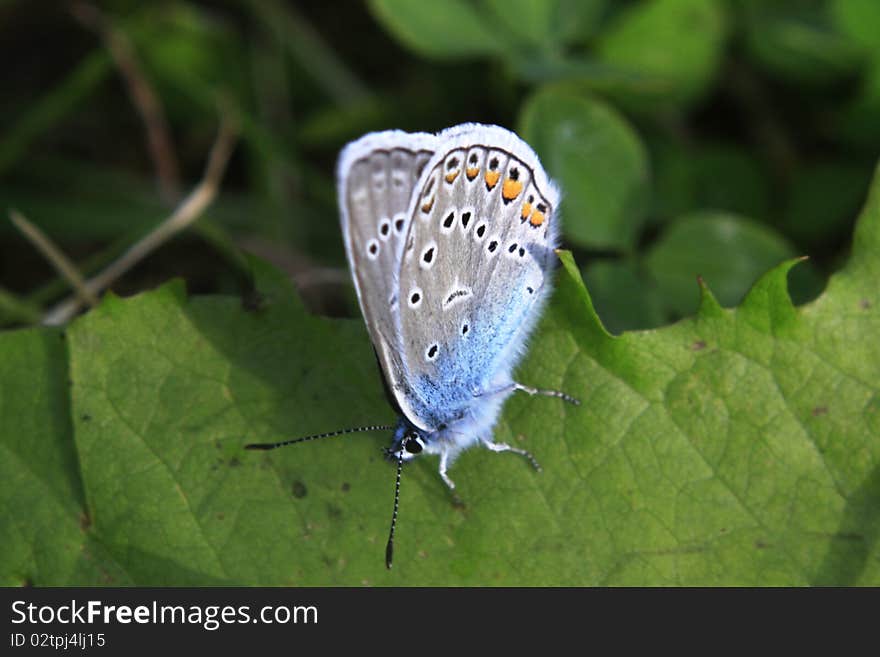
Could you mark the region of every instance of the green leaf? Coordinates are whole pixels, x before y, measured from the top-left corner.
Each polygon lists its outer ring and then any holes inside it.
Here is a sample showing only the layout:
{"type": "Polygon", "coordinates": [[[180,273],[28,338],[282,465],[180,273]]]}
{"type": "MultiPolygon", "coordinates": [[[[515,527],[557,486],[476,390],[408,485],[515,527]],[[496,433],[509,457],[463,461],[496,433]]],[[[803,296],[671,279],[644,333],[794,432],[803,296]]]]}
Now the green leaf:
{"type": "MultiPolygon", "coordinates": [[[[715,78],[720,62],[725,39],[725,18],[720,4],[714,0],[643,0],[621,12],[602,34],[598,46],[598,52],[602,61],[661,79],[667,84],[663,94],[658,94],[648,106],[655,110],[657,104],[678,105],[692,102],[704,94],[715,78]]],[[[644,111],[646,99],[641,98],[638,103],[629,103],[635,110],[644,111]]]]}
{"type": "Polygon", "coordinates": [[[3,548],[0,552],[0,585],[11,586],[68,582],[89,582],[95,584],[125,585],[132,583],[90,529],[91,517],[86,505],[72,434],[65,336],[59,330],[34,330],[5,332],[0,340],[0,415],[3,419],[0,435],[0,534],[3,538],[3,548]]]}
{"type": "Polygon", "coordinates": [[[557,289],[517,376],[524,383],[565,390],[582,400],[577,408],[555,399],[516,396],[508,402],[493,438],[526,447],[540,459],[545,471],[536,473],[519,457],[470,449],[450,469],[466,507],[454,507],[436,472],[436,460],[424,456],[404,471],[394,571],[384,570],[383,555],[393,487],[393,467],[380,456],[388,435],[343,436],[267,453],[244,452],[243,444],[391,419],[362,322],[318,318],[306,313],[280,275],[255,264],[263,304],[246,311],[237,298],[186,296],[180,282],[123,301],[113,296],[69,327],[69,374],[57,333],[44,330],[0,335],[3,416],[2,445],[0,504],[17,512],[5,516],[1,581],[41,584],[101,584],[103,570],[117,583],[149,584],[548,585],[880,585],[880,298],[880,174],[856,230],[851,260],[817,301],[799,309],[790,303],[786,280],[794,261],[780,263],[757,281],[739,308],[724,311],[704,284],[699,314],[673,326],[612,337],[603,329],[571,254],[563,253],[557,289]],[[85,503],[90,523],[77,522],[85,503]]]}
{"type": "Polygon", "coordinates": [[[487,11],[488,23],[494,27],[499,26],[511,36],[512,47],[519,49],[529,49],[554,53],[559,52],[561,44],[585,42],[593,35],[608,4],[608,0],[481,0],[487,11]]]}
{"type": "Polygon", "coordinates": [[[470,3],[460,0],[447,0],[443,2],[423,2],[419,0],[369,0],[369,6],[375,18],[395,37],[405,46],[416,53],[429,58],[447,59],[503,53],[507,49],[504,41],[498,36],[497,27],[493,25],[470,3]]]}
{"type": "Polygon", "coordinates": [[[609,0],[557,0],[557,5],[555,17],[556,23],[555,29],[559,39],[567,43],[585,43],[594,35],[609,4],[609,0]]]}
{"type": "Polygon", "coordinates": [[[759,66],[781,78],[805,84],[824,84],[853,75],[857,72],[864,54],[859,45],[836,30],[823,3],[807,5],[800,0],[739,0],[745,9],[745,43],[748,54],[759,66]]]}
{"type": "Polygon", "coordinates": [[[672,223],[644,258],[645,266],[659,287],[664,303],[680,316],[686,316],[696,311],[698,303],[695,282],[698,276],[704,278],[723,306],[733,306],[741,300],[753,282],[766,270],[782,260],[798,255],[794,248],[780,235],[765,225],[733,214],[707,211],[684,216],[672,223]]]}
{"type": "Polygon", "coordinates": [[[556,44],[554,38],[555,18],[559,3],[555,0],[483,0],[490,12],[494,23],[500,25],[517,39],[530,46],[545,50],[552,50],[556,44]]]}
{"type": "Polygon", "coordinates": [[[876,154],[876,147],[880,142],[880,36],[877,27],[880,22],[880,4],[871,0],[832,0],[829,10],[832,22],[840,32],[864,49],[866,55],[860,88],[856,96],[840,114],[838,118],[838,129],[846,139],[869,153],[876,154]]]}
{"type": "Polygon", "coordinates": [[[526,103],[519,119],[519,134],[535,148],[549,174],[559,181],[564,191],[562,203],[563,226],[567,240],[580,245],[599,248],[632,249],[646,215],[649,191],[647,155],[636,133],[620,115],[604,103],[562,88],[549,87],[536,93],[526,103]]]}
{"type": "Polygon", "coordinates": [[[841,33],[846,35],[867,50],[880,55],[880,34],[877,29],[880,24],[880,4],[873,0],[830,0],[828,11],[831,22],[841,33]]]}

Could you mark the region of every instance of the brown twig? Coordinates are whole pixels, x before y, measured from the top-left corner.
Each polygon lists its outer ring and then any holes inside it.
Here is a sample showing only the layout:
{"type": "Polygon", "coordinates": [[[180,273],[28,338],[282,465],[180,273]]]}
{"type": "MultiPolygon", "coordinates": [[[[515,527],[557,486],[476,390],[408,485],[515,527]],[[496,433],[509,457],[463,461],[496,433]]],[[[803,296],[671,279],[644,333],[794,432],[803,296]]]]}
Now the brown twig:
{"type": "Polygon", "coordinates": [[[117,27],[95,5],[77,1],[70,5],[70,12],[80,23],[100,36],[125,83],[131,100],[141,117],[145,127],[148,148],[156,170],[160,195],[168,204],[179,201],[181,189],[179,167],[163,107],[140,65],[131,42],[125,32],[117,27]]]}
{"type": "MultiPolygon", "coordinates": [[[[211,150],[202,180],[165,220],[101,272],[85,282],[85,288],[95,295],[99,294],[134,266],[175,235],[188,227],[197,220],[217,195],[222,177],[235,144],[237,131],[229,117],[225,113],[222,117],[219,133],[211,150]]],[[[50,325],[63,324],[74,316],[82,306],[79,298],[70,298],[60,303],[50,310],[43,318],[43,324],[50,325]]]]}
{"type": "Polygon", "coordinates": [[[92,306],[97,305],[98,300],[94,293],[89,290],[75,265],[45,234],[41,229],[24,217],[21,213],[14,209],[9,209],[9,217],[14,225],[44,256],[61,276],[65,279],[76,294],[80,303],[92,306]]]}

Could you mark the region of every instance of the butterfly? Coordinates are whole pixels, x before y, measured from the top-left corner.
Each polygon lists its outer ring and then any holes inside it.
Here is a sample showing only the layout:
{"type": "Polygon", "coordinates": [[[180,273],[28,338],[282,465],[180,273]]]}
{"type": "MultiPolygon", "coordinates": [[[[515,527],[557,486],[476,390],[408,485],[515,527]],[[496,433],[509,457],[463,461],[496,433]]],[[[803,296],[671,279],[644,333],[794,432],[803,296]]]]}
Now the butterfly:
{"type": "Polygon", "coordinates": [[[360,307],[381,369],[387,392],[400,417],[396,425],[371,425],[278,442],[247,445],[251,449],[265,449],[357,431],[392,430],[394,435],[385,455],[397,464],[393,513],[386,551],[386,567],[391,568],[403,464],[422,454],[438,455],[440,478],[453,493],[456,487],[447,470],[463,450],[478,444],[494,452],[512,452],[524,456],[538,470],[538,462],[528,451],[492,440],[492,432],[505,400],[515,392],[557,397],[576,405],[580,402],[563,392],[537,389],[515,381],[512,375],[551,291],[559,234],[559,190],[544,170],[532,148],[512,132],[498,126],[467,123],[433,134],[393,130],[371,133],[347,145],[340,154],[337,167],[337,187],[345,249],[360,307]]]}

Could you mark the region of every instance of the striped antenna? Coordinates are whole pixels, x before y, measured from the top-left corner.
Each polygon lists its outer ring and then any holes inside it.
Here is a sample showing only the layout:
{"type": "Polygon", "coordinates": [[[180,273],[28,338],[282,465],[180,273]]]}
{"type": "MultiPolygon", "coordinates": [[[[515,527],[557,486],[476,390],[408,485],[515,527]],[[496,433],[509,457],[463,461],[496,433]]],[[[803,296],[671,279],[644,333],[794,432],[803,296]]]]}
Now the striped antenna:
{"type": "Polygon", "coordinates": [[[343,429],[319,434],[313,435],[271,443],[257,443],[245,445],[245,449],[252,450],[269,450],[298,443],[346,434],[360,432],[386,430],[392,430],[396,427],[392,425],[370,425],[360,427],[343,429]]]}
{"type": "Polygon", "coordinates": [[[398,513],[400,486],[403,461],[403,447],[401,447],[397,456],[397,468],[393,512],[388,541],[386,547],[386,568],[390,570],[392,567],[394,535],[398,513]]]}

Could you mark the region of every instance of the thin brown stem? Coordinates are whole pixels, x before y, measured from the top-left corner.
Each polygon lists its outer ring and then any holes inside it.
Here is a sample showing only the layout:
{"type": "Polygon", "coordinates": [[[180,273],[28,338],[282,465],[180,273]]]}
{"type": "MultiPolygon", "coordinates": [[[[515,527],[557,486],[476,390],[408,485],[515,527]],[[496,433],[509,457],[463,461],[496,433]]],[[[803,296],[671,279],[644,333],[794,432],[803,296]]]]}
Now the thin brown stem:
{"type": "MultiPolygon", "coordinates": [[[[230,119],[224,114],[222,118],[219,133],[212,147],[202,180],[165,220],[160,223],[156,228],[122,254],[118,259],[85,283],[86,288],[94,295],[99,294],[154,251],[178,233],[187,228],[197,220],[216,197],[227,164],[233,150],[237,135],[237,131],[230,119]]],[[[59,303],[44,316],[43,323],[47,325],[63,324],[74,316],[82,306],[78,298],[72,298],[59,303]]]]}
{"type": "Polygon", "coordinates": [[[35,247],[49,262],[53,267],[67,282],[75,293],[80,303],[94,307],[98,302],[97,297],[87,286],[76,266],[51,240],[40,228],[31,222],[17,210],[9,209],[9,216],[13,224],[25,238],[29,240],[35,247]]]}
{"type": "Polygon", "coordinates": [[[94,5],[84,2],[73,2],[70,7],[71,14],[83,25],[99,35],[124,81],[131,101],[140,115],[144,124],[148,148],[156,170],[160,195],[169,204],[179,201],[181,188],[179,166],[163,107],[139,62],[132,44],[126,33],[118,27],[94,5]]]}

